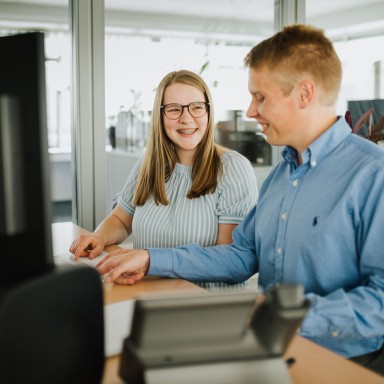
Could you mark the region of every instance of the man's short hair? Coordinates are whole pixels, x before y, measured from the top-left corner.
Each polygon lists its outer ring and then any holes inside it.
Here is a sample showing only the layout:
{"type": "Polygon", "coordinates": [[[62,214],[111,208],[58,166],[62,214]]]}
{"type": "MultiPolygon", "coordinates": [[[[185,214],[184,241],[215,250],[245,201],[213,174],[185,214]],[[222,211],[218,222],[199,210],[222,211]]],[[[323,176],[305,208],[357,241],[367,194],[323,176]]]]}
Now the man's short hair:
{"type": "Polygon", "coordinates": [[[289,94],[297,83],[306,78],[311,79],[323,90],[323,102],[327,105],[334,105],[337,100],[341,82],[342,74],[342,68],[340,60],[334,48],[333,44],[325,35],[321,29],[305,24],[294,24],[285,27],[276,34],[253,47],[244,59],[245,65],[253,69],[258,69],[265,67],[276,75],[276,78],[285,94],[289,94]]]}

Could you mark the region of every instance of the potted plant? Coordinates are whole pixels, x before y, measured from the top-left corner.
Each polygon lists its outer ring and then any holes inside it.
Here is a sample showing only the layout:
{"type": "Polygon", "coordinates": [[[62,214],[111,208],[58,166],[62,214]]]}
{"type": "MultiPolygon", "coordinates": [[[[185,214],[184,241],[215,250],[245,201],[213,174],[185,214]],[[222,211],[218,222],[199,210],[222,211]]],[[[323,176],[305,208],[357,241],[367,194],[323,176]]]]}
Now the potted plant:
{"type": "Polygon", "coordinates": [[[357,134],[369,140],[378,144],[383,145],[384,141],[384,115],[380,118],[378,123],[374,127],[373,117],[373,113],[374,109],[370,107],[367,111],[362,114],[355,124],[353,124],[352,119],[351,112],[347,111],[345,114],[345,118],[352,130],[352,133],[357,134]],[[368,133],[363,135],[361,133],[362,128],[364,127],[368,121],[368,133]]]}

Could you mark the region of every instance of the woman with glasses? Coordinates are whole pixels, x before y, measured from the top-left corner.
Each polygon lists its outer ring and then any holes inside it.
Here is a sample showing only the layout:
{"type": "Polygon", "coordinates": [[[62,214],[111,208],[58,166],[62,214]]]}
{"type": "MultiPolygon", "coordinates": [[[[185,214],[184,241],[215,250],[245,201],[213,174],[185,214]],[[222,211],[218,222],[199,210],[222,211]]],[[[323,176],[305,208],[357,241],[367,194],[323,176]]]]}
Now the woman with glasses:
{"type": "MultiPolygon", "coordinates": [[[[207,246],[218,244],[227,244],[232,242],[232,232],[256,203],[258,193],[256,179],[252,166],[248,159],[237,152],[217,145],[214,140],[214,115],[212,99],[209,89],[201,77],[190,71],[182,70],[167,74],[160,83],[157,89],[152,112],[150,132],[146,151],[142,159],[138,161],[128,178],[122,190],[116,197],[116,204],[109,216],[103,220],[92,234],[79,236],[70,247],[75,259],[86,256],[93,258],[102,252],[106,245],[122,243],[132,233],[134,249],[174,247],[191,243],[207,246]]],[[[202,284],[207,287],[213,287],[212,283],[202,284]]]]}

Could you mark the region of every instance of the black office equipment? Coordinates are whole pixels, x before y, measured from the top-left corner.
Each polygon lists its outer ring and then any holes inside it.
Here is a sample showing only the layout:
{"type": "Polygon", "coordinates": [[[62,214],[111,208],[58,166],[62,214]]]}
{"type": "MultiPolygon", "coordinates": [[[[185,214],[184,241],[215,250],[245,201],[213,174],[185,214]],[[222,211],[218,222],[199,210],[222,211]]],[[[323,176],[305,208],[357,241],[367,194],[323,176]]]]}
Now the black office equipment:
{"type": "Polygon", "coordinates": [[[29,383],[58,384],[78,383],[97,384],[101,382],[104,364],[104,329],[102,284],[98,273],[93,268],[69,266],[55,267],[53,259],[51,220],[51,204],[46,119],[44,34],[39,32],[0,37],[0,245],[2,252],[0,259],[1,268],[0,285],[0,383],[13,384],[29,383]]]}
{"type": "Polygon", "coordinates": [[[44,33],[38,32],[0,37],[0,50],[1,54],[0,65],[0,246],[4,249],[11,249],[12,253],[5,253],[0,257],[2,273],[0,279],[0,286],[10,285],[49,270],[53,268],[51,225],[51,197],[50,193],[46,106],[44,33]]]}
{"type": "Polygon", "coordinates": [[[274,384],[290,383],[287,367],[282,357],[309,307],[309,302],[304,298],[301,286],[289,285],[278,287],[270,291],[262,303],[257,304],[261,296],[256,292],[228,292],[199,295],[182,295],[163,297],[142,297],[136,301],[130,337],[125,338],[119,373],[127,384],[167,384],[204,382],[205,384],[214,383],[230,383],[243,384],[247,383],[274,384]]]}

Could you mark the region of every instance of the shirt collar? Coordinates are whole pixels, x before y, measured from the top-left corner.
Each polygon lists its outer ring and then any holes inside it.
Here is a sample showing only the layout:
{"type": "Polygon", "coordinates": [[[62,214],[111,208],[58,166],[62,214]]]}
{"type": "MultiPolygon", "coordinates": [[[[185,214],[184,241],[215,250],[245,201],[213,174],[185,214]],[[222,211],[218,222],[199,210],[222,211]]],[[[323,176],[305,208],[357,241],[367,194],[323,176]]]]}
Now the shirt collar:
{"type": "MultiPolygon", "coordinates": [[[[351,133],[351,129],[343,116],[339,116],[336,122],[312,143],[309,146],[301,155],[303,164],[309,162],[309,165],[313,168],[336,147],[351,133]]],[[[297,154],[296,150],[289,146],[286,146],[282,152],[283,158],[289,163],[297,167],[297,154]]]]}

